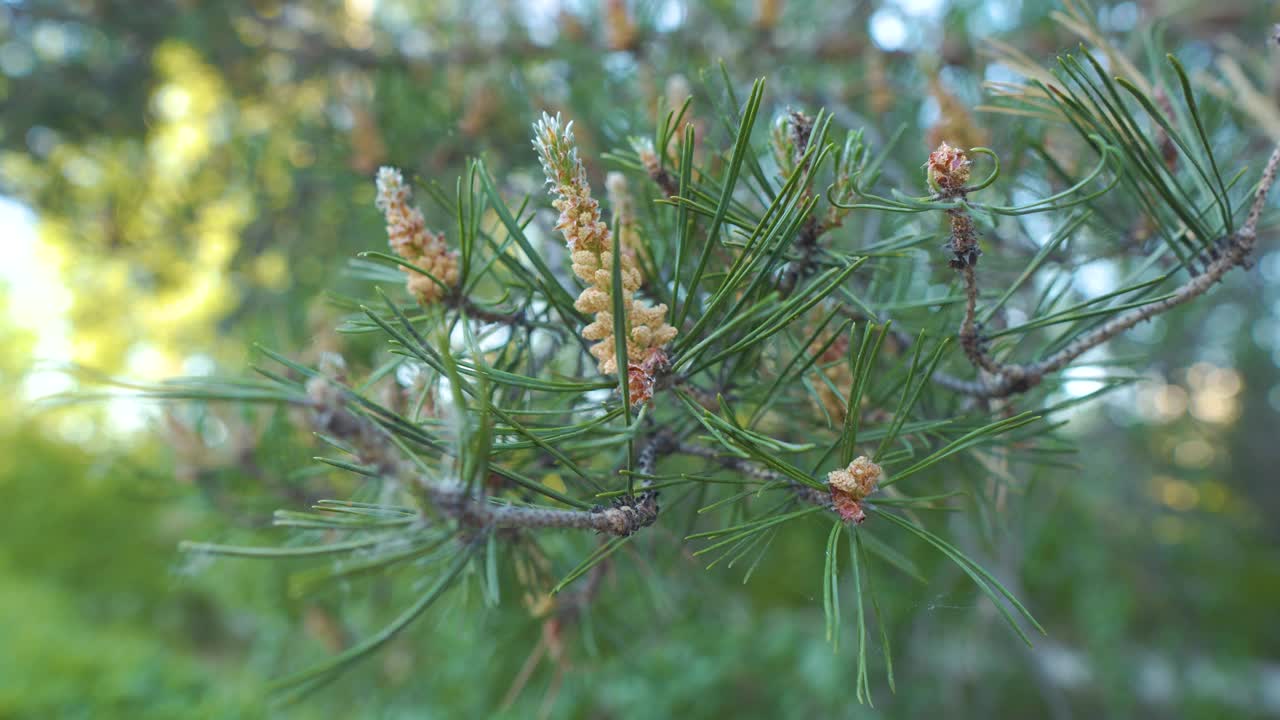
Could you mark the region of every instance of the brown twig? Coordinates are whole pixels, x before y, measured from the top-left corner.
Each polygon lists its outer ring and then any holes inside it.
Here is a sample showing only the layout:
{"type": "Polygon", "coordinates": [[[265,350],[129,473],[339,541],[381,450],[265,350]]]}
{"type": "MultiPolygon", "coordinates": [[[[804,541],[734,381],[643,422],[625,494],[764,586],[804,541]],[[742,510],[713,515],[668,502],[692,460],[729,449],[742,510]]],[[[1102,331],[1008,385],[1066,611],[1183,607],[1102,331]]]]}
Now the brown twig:
{"type": "Polygon", "coordinates": [[[990,373],[997,374],[1004,370],[1002,366],[986,352],[985,342],[979,333],[979,324],[976,320],[976,308],[979,291],[977,284],[975,264],[963,266],[960,271],[964,279],[966,299],[966,310],[959,334],[960,345],[972,364],[990,373]]]}
{"type": "Polygon", "coordinates": [[[463,525],[486,528],[546,529],[550,528],[594,530],[598,533],[626,537],[656,521],[659,510],[656,493],[649,491],[619,498],[608,506],[597,506],[589,510],[568,510],[492,504],[487,498],[479,497],[463,484],[446,484],[429,482],[415,474],[414,479],[436,509],[463,525]]]}
{"type": "MultiPolygon", "coordinates": [[[[814,215],[810,215],[801,227],[792,247],[800,256],[790,263],[779,279],[777,287],[784,296],[791,294],[797,286],[812,274],[816,266],[815,257],[820,247],[819,242],[828,228],[814,215]]],[[[786,115],[787,139],[790,143],[790,161],[796,165],[803,174],[802,187],[798,202],[802,206],[812,195],[812,183],[814,168],[811,160],[807,162],[805,157],[811,143],[815,120],[802,112],[793,110],[786,115]]]]}
{"type": "Polygon", "coordinates": [[[1217,240],[1209,251],[1210,262],[1200,272],[1163,299],[1131,310],[1113,318],[1094,330],[1083,335],[1048,357],[1027,364],[1001,363],[988,355],[978,334],[975,320],[977,291],[976,272],[971,264],[961,268],[966,287],[966,311],[960,332],[961,345],[972,363],[993,376],[964,387],[964,391],[980,397],[999,398],[1028,391],[1041,383],[1047,375],[1057,372],[1088,351],[1141,323],[1204,294],[1235,267],[1250,267],[1252,252],[1256,245],[1257,229],[1268,195],[1280,172],[1280,146],[1272,152],[1264,171],[1245,222],[1235,233],[1217,240]]]}
{"type": "Polygon", "coordinates": [[[664,167],[656,167],[648,170],[648,174],[652,181],[656,184],[666,197],[670,198],[679,196],[679,184],[675,177],[664,167]]]}
{"type": "Polygon", "coordinates": [[[528,319],[523,311],[507,312],[492,311],[480,306],[469,298],[461,295],[456,288],[445,300],[449,307],[465,311],[468,317],[482,322],[502,324],[511,326],[528,327],[528,319]]]}

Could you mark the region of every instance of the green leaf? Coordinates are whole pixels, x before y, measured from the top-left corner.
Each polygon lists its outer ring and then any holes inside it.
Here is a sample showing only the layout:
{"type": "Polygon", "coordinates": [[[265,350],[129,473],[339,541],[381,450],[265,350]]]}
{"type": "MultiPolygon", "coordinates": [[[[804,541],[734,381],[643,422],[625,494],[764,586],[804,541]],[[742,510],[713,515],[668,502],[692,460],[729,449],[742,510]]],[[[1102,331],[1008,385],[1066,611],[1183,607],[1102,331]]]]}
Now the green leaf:
{"type": "Polygon", "coordinates": [[[614,537],[603,543],[552,588],[551,594],[558,594],[572,582],[606,559],[631,539],[634,535],[620,537],[614,537]]]}
{"type": "MultiPolygon", "coordinates": [[[[630,428],[632,422],[631,413],[631,401],[629,389],[629,357],[628,348],[629,318],[626,305],[626,291],[623,284],[621,267],[622,249],[618,228],[614,227],[612,234],[611,281],[610,294],[612,303],[615,350],[615,363],[619,393],[622,400],[622,413],[625,427],[630,428]]],[[[635,454],[633,435],[628,435],[627,444],[626,469],[632,471],[635,454]]],[[[628,475],[628,491],[632,490],[632,478],[628,475]]]]}
{"type": "Polygon", "coordinates": [[[274,559],[305,557],[343,553],[373,546],[386,541],[385,536],[377,535],[360,539],[315,546],[287,547],[264,547],[231,545],[186,541],[181,542],[178,549],[183,553],[217,555],[234,557],[274,559]]]}
{"type": "MultiPolygon", "coordinates": [[[[865,613],[863,601],[861,555],[852,547],[850,555],[853,573],[856,608],[858,648],[857,655],[857,670],[855,682],[855,695],[858,701],[874,706],[872,699],[867,666],[867,638],[865,613]]],[[[855,530],[852,534],[857,535],[855,530]]]]}
{"type": "Polygon", "coordinates": [[[886,669],[887,679],[891,692],[896,693],[896,686],[894,677],[891,646],[887,628],[887,622],[871,583],[870,564],[862,540],[862,533],[855,530],[850,532],[851,541],[854,547],[850,550],[859,556],[862,567],[867,568],[866,579],[867,593],[871,600],[880,634],[882,651],[886,669]]]}
{"type": "Polygon", "coordinates": [[[833,523],[827,541],[825,559],[825,568],[823,574],[823,589],[824,611],[826,618],[826,639],[832,646],[833,651],[838,650],[839,612],[838,583],[839,579],[838,566],[838,540],[840,532],[845,528],[844,523],[838,520],[833,523]]]}
{"type": "Polygon", "coordinates": [[[945,541],[921,527],[890,512],[877,512],[874,516],[883,518],[921,538],[941,552],[971,578],[981,591],[989,597],[1002,616],[1023,642],[1031,647],[1031,641],[1006,607],[1002,599],[1012,606],[1032,625],[1042,634],[1048,634],[1018,599],[983,568],[945,541]]]}
{"type": "MultiPolygon", "coordinates": [[[[881,327],[878,337],[872,342],[873,325],[869,324],[865,326],[862,340],[857,346],[857,356],[852,358],[851,368],[853,379],[848,398],[844,425],[840,440],[840,467],[849,466],[855,456],[858,431],[861,415],[861,401],[870,382],[870,374],[891,324],[887,323],[881,327]]],[[[854,345],[851,334],[850,353],[852,354],[854,345]]]]}
{"type": "Polygon", "coordinates": [[[511,237],[515,240],[540,276],[540,285],[548,293],[549,299],[568,317],[581,317],[573,306],[573,298],[560,284],[556,276],[545,263],[540,254],[532,246],[520,225],[511,214],[498,192],[495,184],[485,165],[481,161],[479,177],[494,209],[511,237]]]}
{"type": "Polygon", "coordinates": [[[331,658],[308,669],[280,679],[271,684],[271,689],[276,691],[299,686],[330,675],[370,655],[401,632],[435,602],[452,584],[462,569],[468,564],[478,547],[473,542],[456,555],[453,562],[439,577],[434,584],[409,607],[379,632],[331,658]]]}
{"type": "Polygon", "coordinates": [[[675,326],[682,327],[691,307],[696,300],[698,289],[725,217],[728,211],[732,194],[744,159],[748,153],[751,132],[763,97],[764,79],[758,79],[753,85],[751,93],[743,112],[735,140],[734,147],[723,183],[722,193],[707,235],[707,240],[703,248],[688,287],[686,299],[680,310],[675,326]]]}
{"type": "Polygon", "coordinates": [[[888,486],[927,468],[954,454],[988,441],[997,435],[1039,420],[1040,416],[1028,411],[1012,417],[998,420],[965,434],[904,470],[894,472],[880,484],[882,488],[888,486]]]}

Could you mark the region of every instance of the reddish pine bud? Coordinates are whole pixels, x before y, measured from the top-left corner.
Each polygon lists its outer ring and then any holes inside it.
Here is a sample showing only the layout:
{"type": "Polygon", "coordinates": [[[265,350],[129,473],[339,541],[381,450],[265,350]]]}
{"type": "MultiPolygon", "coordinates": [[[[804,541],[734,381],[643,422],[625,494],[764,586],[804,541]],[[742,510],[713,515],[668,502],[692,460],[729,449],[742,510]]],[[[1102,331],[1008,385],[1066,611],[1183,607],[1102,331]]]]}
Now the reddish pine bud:
{"type": "Polygon", "coordinates": [[[883,476],[883,469],[865,456],[858,456],[847,468],[829,472],[827,480],[833,504],[842,519],[858,524],[865,520],[865,515],[860,502],[876,490],[883,476]]]}
{"type": "Polygon", "coordinates": [[[930,154],[927,164],[927,178],[930,188],[944,195],[955,195],[961,193],[969,179],[971,162],[964,151],[951,146],[944,141],[930,154]]]}

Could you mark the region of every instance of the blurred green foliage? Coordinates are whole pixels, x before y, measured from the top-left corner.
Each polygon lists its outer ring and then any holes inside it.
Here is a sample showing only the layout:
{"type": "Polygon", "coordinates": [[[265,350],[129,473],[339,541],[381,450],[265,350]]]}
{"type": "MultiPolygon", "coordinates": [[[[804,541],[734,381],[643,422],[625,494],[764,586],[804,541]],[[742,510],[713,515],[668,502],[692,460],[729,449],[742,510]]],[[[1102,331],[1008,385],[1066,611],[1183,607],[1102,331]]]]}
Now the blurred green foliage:
{"type": "MultiPolygon", "coordinates": [[[[967,536],[1051,631],[1032,651],[1020,647],[955,569],[914,547],[904,548],[929,580],[925,587],[892,578],[898,695],[878,695],[875,711],[854,704],[850,663],[823,643],[817,537],[785,536],[743,594],[723,592],[741,573],[687,564],[688,582],[660,584],[625,576],[631,599],[557,635],[522,612],[475,616],[474,597],[457,600],[332,687],[292,708],[268,710],[262,696],[269,677],[340,645],[368,619],[345,608],[391,605],[385,586],[299,601],[272,568],[223,560],[208,566],[176,556],[177,541],[193,537],[261,538],[271,508],[317,494],[316,479],[292,473],[308,456],[282,418],[216,410],[151,415],[162,437],[116,431],[118,417],[103,409],[32,409],[29,356],[52,327],[27,322],[37,309],[6,302],[0,340],[0,718],[89,717],[480,717],[503,711],[507,717],[920,716],[1274,716],[1280,713],[1280,558],[1277,411],[1280,406],[1280,255],[1267,237],[1259,269],[1202,303],[1160,319],[1112,353],[1138,356],[1145,382],[1073,415],[1082,452],[1073,467],[1007,483],[967,470],[990,494],[989,534],[967,536]],[[229,437],[211,457],[196,449],[207,433],[229,437]],[[540,648],[544,655],[519,693],[521,669],[540,648]]],[[[320,292],[341,286],[341,258],[384,243],[369,178],[379,163],[393,163],[449,190],[466,156],[482,154],[512,191],[538,191],[527,129],[537,110],[566,111],[591,157],[651,130],[660,110],[692,94],[701,139],[718,144],[728,133],[713,123],[721,61],[735,82],[769,74],[776,108],[826,106],[851,127],[866,122],[885,134],[902,123],[913,159],[946,109],[979,105],[982,79],[1005,80],[1008,71],[976,51],[994,36],[1041,60],[1078,40],[1051,20],[1052,2],[985,2],[915,3],[723,2],[488,3],[261,0],[226,3],[14,0],[0,4],[0,192],[36,210],[42,255],[70,291],[64,359],[153,379],[189,370],[193,359],[238,372],[251,341],[315,353],[336,343],[320,292]]],[[[1212,74],[1232,102],[1221,109],[1259,136],[1219,138],[1252,152],[1273,127],[1233,77],[1274,105],[1280,72],[1255,35],[1280,15],[1264,3],[1100,2],[1114,42],[1140,57],[1139,33],[1157,24],[1196,75],[1212,74]]],[[[1017,119],[979,115],[965,122],[994,146],[1019,143],[1017,119]]],[[[916,183],[915,167],[905,160],[889,172],[916,183]]]]}

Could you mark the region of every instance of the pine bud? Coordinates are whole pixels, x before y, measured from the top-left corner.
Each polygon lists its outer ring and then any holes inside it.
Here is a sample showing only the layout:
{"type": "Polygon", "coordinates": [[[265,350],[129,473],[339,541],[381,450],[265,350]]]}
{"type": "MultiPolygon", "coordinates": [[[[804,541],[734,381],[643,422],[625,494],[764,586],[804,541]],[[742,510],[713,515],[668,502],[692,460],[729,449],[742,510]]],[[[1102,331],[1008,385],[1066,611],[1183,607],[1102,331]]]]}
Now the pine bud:
{"type": "MultiPolygon", "coordinates": [[[[635,228],[633,219],[620,218],[622,252],[618,258],[622,280],[622,288],[612,287],[613,237],[608,226],[602,221],[599,203],[593,196],[573,136],[571,123],[562,127],[559,116],[544,115],[535,126],[534,146],[538,152],[555,200],[551,203],[561,214],[555,229],[561,231],[571,252],[572,270],[586,285],[574,306],[581,312],[595,314],[594,321],[583,328],[582,337],[597,342],[588,350],[597,359],[601,373],[612,374],[625,367],[630,385],[645,402],[651,394],[655,373],[664,364],[652,358],[666,356],[660,349],[673,339],[677,330],[666,322],[667,306],[660,304],[652,307],[632,295],[644,281],[631,243],[635,228]],[[623,322],[627,332],[627,358],[619,363],[614,335],[613,292],[622,292],[623,322]]],[[[614,207],[625,215],[631,211],[623,177],[615,175],[605,186],[615,194],[614,207]]]]}
{"type": "Polygon", "coordinates": [[[883,469],[865,456],[859,456],[844,469],[835,470],[828,473],[827,480],[834,506],[842,519],[859,524],[865,520],[865,515],[860,502],[875,491],[883,476],[883,469]]]}
{"type": "Polygon", "coordinates": [[[771,148],[784,177],[790,175],[807,152],[813,129],[814,119],[798,110],[788,110],[785,114],[778,116],[771,130],[771,148]]]}
{"type": "Polygon", "coordinates": [[[405,267],[400,268],[408,275],[407,289],[421,305],[426,306],[436,301],[458,283],[458,254],[448,250],[442,234],[432,232],[426,228],[422,213],[410,204],[411,192],[399,171],[389,167],[381,167],[376,178],[377,191],[376,206],[384,215],[391,249],[404,260],[428,272],[430,276],[405,267]]]}
{"type": "Polygon", "coordinates": [[[954,147],[944,141],[930,154],[927,164],[927,179],[930,188],[945,196],[955,196],[961,194],[970,177],[970,168],[971,162],[964,151],[954,147]]]}

